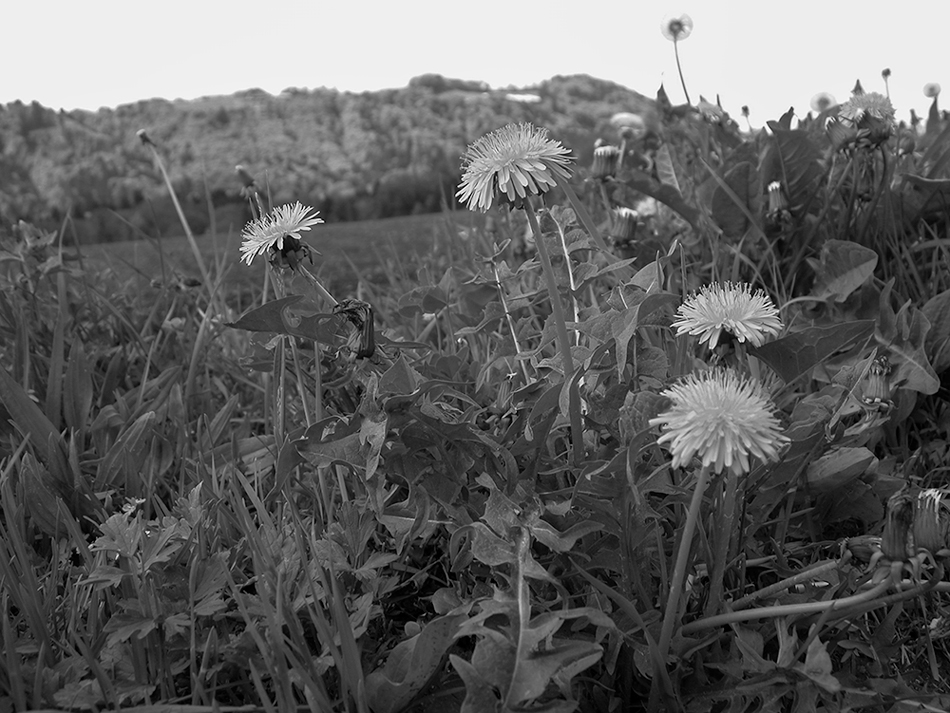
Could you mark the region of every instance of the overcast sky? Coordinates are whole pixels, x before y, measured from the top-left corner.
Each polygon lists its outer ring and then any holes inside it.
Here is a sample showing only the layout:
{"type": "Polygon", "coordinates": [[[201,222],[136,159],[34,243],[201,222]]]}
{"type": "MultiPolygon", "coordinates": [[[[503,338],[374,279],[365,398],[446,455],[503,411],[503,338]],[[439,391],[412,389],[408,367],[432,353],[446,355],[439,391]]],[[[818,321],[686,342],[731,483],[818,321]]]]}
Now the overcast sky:
{"type": "Polygon", "coordinates": [[[891,68],[890,95],[900,120],[908,118],[910,107],[924,115],[930,103],[921,90],[926,82],[938,82],[950,91],[950,0],[923,0],[912,4],[801,0],[791,3],[744,0],[625,0],[462,2],[455,0],[336,0],[332,2],[293,0],[165,0],[151,4],[124,0],[3,0],[3,33],[0,43],[0,103],[34,100],[53,108],[94,110],[153,97],[189,99],[258,87],[275,94],[288,87],[331,87],[352,92],[405,86],[411,77],[432,71],[453,78],[487,81],[492,87],[523,86],[561,74],[584,73],[611,80],[653,97],[662,82],[674,104],[685,100],[676,70],[672,44],[658,30],[664,17],[688,12],[694,22],[693,34],[678,45],[688,89],[694,104],[701,94],[713,102],[718,92],[725,109],[738,119],[741,105],[749,105],[754,126],[779,116],[791,106],[803,116],[813,95],[824,90],[844,102],[859,77],[866,91],[885,91],[881,70],[891,68]]]}

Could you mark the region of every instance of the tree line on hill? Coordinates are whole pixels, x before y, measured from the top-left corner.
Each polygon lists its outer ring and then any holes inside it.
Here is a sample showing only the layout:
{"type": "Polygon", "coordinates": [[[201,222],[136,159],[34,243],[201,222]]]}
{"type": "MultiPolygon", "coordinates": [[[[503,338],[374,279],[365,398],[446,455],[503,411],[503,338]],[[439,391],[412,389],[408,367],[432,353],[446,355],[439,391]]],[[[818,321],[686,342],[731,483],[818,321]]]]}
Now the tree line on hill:
{"type": "Polygon", "coordinates": [[[96,111],[56,111],[35,103],[14,102],[0,107],[0,224],[6,227],[21,219],[55,228],[68,216],[80,242],[104,242],[180,232],[178,219],[150,152],[135,135],[143,128],[158,147],[194,232],[205,232],[214,215],[233,224],[249,218],[234,166],[242,164],[268,192],[274,205],[296,201],[315,206],[327,222],[370,219],[437,211],[446,202],[451,206],[460,176],[460,158],[469,142],[507,123],[525,121],[550,129],[551,135],[572,149],[581,164],[589,163],[597,136],[612,136],[608,120],[616,112],[634,110],[652,101],[621,85],[584,75],[558,76],[531,87],[493,91],[484,84],[429,74],[413,78],[405,88],[356,93],[327,89],[286,89],[275,97],[259,89],[192,100],[151,99],[96,111]]]}

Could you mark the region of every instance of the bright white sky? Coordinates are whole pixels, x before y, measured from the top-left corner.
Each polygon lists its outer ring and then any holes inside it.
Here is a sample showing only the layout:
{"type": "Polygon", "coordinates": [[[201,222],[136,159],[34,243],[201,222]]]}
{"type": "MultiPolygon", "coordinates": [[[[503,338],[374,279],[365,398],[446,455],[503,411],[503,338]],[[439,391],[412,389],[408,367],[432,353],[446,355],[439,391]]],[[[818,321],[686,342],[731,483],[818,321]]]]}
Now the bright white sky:
{"type": "Polygon", "coordinates": [[[926,82],[938,82],[950,92],[950,57],[945,39],[950,35],[950,0],[920,0],[909,4],[819,0],[769,2],[762,0],[584,0],[580,2],[509,0],[503,3],[472,0],[254,0],[164,0],[150,4],[128,0],[3,0],[3,37],[0,43],[0,103],[35,100],[54,109],[94,109],[155,97],[190,99],[258,87],[275,94],[288,87],[330,87],[353,92],[405,86],[413,76],[431,72],[454,78],[486,81],[493,87],[524,86],[561,74],[583,73],[617,82],[652,97],[662,81],[673,103],[684,102],[671,45],[658,31],[664,16],[690,13],[695,25],[692,35],[680,43],[680,56],[692,101],[720,95],[725,109],[739,121],[741,105],[749,105],[753,126],[779,116],[791,106],[803,117],[815,92],[827,91],[843,102],[859,77],[866,91],[885,91],[881,70],[891,68],[890,95],[900,119],[908,119],[910,107],[923,116],[930,104],[921,91],[926,82]]]}

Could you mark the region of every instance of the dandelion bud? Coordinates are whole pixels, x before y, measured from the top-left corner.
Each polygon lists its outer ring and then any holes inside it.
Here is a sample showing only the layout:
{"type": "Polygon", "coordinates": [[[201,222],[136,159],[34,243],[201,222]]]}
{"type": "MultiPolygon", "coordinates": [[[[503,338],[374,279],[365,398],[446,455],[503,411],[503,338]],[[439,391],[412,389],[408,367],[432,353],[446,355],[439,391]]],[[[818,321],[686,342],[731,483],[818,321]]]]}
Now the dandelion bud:
{"type": "Polygon", "coordinates": [[[635,239],[639,216],[638,212],[626,207],[620,207],[612,210],[609,234],[615,245],[622,246],[628,245],[635,239]]]}
{"type": "Polygon", "coordinates": [[[620,149],[612,145],[605,145],[595,148],[591,172],[594,178],[604,179],[616,176],[618,160],[620,156],[620,149]]]}
{"type": "Polygon", "coordinates": [[[911,529],[914,523],[914,498],[907,489],[903,489],[892,495],[888,502],[885,527],[882,534],[881,549],[887,559],[897,561],[903,561],[914,555],[911,529]]]}
{"type": "Polygon", "coordinates": [[[256,188],[255,180],[246,169],[244,166],[239,164],[235,166],[235,170],[244,188],[247,189],[256,188]]]}
{"type": "Polygon", "coordinates": [[[883,79],[886,80],[891,76],[891,70],[890,68],[886,68],[884,69],[883,69],[881,74],[882,74],[883,79]]]}
{"type": "Polygon", "coordinates": [[[913,525],[913,532],[914,544],[917,549],[925,549],[934,554],[950,547],[950,492],[940,489],[928,489],[919,493],[917,497],[913,525]]]}
{"type": "Polygon", "coordinates": [[[154,142],[150,138],[147,133],[145,129],[141,129],[136,132],[137,136],[144,145],[148,145],[155,146],[154,142]]]}

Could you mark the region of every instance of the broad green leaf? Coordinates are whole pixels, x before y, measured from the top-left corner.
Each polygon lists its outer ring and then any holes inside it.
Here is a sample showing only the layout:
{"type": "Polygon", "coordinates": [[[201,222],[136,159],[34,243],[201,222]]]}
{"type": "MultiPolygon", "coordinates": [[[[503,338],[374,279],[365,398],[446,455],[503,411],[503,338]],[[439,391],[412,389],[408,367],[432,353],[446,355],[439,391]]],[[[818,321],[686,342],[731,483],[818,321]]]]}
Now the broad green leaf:
{"type": "Polygon", "coordinates": [[[385,664],[366,677],[367,698],[371,709],[376,713],[397,713],[405,709],[415,696],[419,694],[440,670],[448,650],[452,645],[460,623],[465,617],[461,615],[438,616],[426,624],[420,633],[398,644],[389,652],[385,664]]]}
{"type": "Polygon", "coordinates": [[[63,409],[67,427],[84,433],[93,400],[93,391],[92,374],[85,353],[82,342],[76,336],[70,349],[69,359],[66,368],[63,397],[63,409]]]}
{"type": "Polygon", "coordinates": [[[950,367],[950,290],[946,290],[934,296],[921,307],[921,311],[930,323],[930,329],[927,334],[925,342],[925,350],[935,372],[939,374],[950,367]]]}
{"type": "Polygon", "coordinates": [[[711,204],[713,218],[727,237],[736,238],[741,237],[750,225],[748,215],[753,214],[752,207],[757,199],[758,181],[754,166],[748,162],[742,162],[728,170],[722,180],[729,190],[727,191],[722,185],[718,185],[713,193],[711,204]]]}
{"type": "Polygon", "coordinates": [[[828,240],[822,247],[813,295],[820,299],[831,299],[837,302],[842,302],[872,276],[879,258],[875,251],[853,242],[837,240],[828,240]]]}
{"type": "Polygon", "coordinates": [[[861,320],[834,326],[810,327],[757,347],[750,347],[751,353],[761,359],[781,377],[785,382],[789,383],[834,354],[848,349],[858,344],[866,342],[874,336],[875,320],[861,320]]]}

